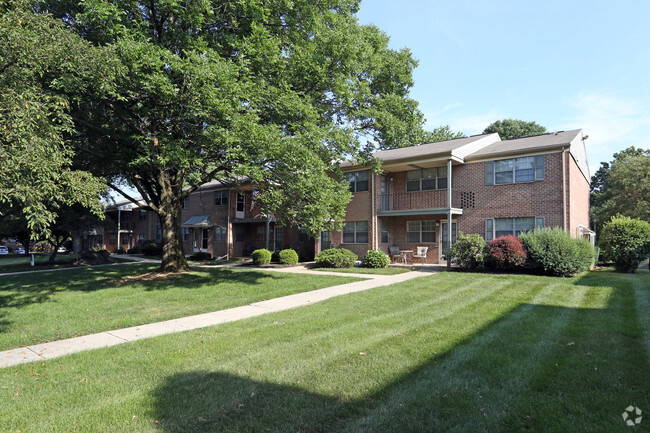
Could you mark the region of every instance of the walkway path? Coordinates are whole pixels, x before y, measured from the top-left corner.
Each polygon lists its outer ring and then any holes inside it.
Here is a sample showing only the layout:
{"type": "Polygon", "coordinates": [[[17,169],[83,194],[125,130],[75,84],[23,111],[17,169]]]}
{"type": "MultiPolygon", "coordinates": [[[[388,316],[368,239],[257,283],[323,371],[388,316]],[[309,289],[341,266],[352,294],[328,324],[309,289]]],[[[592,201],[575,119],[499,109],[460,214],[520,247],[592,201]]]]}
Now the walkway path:
{"type": "MultiPolygon", "coordinates": [[[[0,367],[4,367],[41,360],[51,359],[85,350],[100,348],[177,332],[181,332],[239,320],[316,303],[336,296],[358,292],[402,282],[424,275],[429,275],[443,269],[429,268],[427,271],[415,271],[394,275],[375,275],[331,273],[340,276],[360,276],[368,279],[364,280],[286,296],[219,311],[115,330],[4,351],[0,353],[0,367]]],[[[329,274],[329,272],[311,271],[301,266],[291,268],[267,268],[263,270],[284,272],[329,274]]]]}

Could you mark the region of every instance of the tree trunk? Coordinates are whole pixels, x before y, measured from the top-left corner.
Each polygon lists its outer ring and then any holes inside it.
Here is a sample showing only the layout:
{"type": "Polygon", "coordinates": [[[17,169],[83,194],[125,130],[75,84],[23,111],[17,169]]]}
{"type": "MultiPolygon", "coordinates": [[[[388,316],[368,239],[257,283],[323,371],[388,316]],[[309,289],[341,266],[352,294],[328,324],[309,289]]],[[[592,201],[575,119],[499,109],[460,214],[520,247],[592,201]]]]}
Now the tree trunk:
{"type": "Polygon", "coordinates": [[[178,199],[179,195],[174,191],[174,187],[167,182],[163,185],[158,215],[160,220],[162,235],[163,252],[161,268],[162,272],[179,272],[189,270],[183,249],[181,229],[182,207],[182,202],[178,199]]]}

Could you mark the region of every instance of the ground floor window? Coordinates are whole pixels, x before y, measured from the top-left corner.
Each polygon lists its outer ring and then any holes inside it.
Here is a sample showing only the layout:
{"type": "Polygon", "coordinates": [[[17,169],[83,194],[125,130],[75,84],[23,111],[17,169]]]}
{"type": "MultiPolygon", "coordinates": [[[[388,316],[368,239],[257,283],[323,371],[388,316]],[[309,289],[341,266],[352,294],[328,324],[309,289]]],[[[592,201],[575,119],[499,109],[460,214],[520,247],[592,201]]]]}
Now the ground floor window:
{"type": "Polygon", "coordinates": [[[137,239],[136,241],[138,245],[142,245],[146,240],[146,234],[137,234],[137,239]]]}
{"type": "Polygon", "coordinates": [[[188,241],[189,239],[189,228],[187,227],[182,227],[182,237],[183,241],[188,241]]]}
{"type": "Polygon", "coordinates": [[[530,231],[537,227],[545,227],[545,217],[518,217],[516,218],[499,218],[487,219],[485,222],[486,231],[485,238],[488,242],[495,238],[508,235],[512,235],[517,236],[523,232],[530,231]]]}
{"type": "Polygon", "coordinates": [[[407,221],[406,242],[411,243],[435,243],[436,236],[435,235],[435,220],[425,220],[423,221],[407,221]]]}
{"type": "Polygon", "coordinates": [[[225,227],[222,227],[218,226],[214,228],[214,236],[213,241],[216,242],[226,242],[226,236],[227,232],[225,227]]]}
{"type": "Polygon", "coordinates": [[[381,242],[384,243],[389,243],[389,228],[388,221],[383,220],[381,223],[381,242]]]}
{"type": "Polygon", "coordinates": [[[356,222],[346,222],[343,227],[343,243],[368,243],[368,221],[358,221],[356,222]]]}
{"type": "Polygon", "coordinates": [[[321,231],[320,241],[321,245],[321,251],[326,250],[331,248],[331,235],[330,231],[321,231]]]}
{"type": "Polygon", "coordinates": [[[155,240],[159,242],[162,241],[162,232],[160,227],[157,227],[155,230],[155,240]]]}
{"type": "Polygon", "coordinates": [[[103,246],[104,242],[104,239],[102,234],[98,234],[96,240],[97,238],[97,245],[99,246],[103,246]]]}

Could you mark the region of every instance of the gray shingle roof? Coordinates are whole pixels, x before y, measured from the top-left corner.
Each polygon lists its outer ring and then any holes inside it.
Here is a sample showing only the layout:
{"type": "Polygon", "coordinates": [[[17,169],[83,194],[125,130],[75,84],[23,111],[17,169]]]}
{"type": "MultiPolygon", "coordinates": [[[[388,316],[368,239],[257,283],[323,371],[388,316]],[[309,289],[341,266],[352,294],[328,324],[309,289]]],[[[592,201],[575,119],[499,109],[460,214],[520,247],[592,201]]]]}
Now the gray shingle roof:
{"type": "Polygon", "coordinates": [[[512,155],[540,151],[545,151],[570,146],[575,139],[581,134],[581,129],[567,131],[561,131],[549,133],[528,137],[510,140],[499,141],[489,145],[467,156],[466,160],[468,161],[485,158],[496,157],[503,155],[512,155]]]}

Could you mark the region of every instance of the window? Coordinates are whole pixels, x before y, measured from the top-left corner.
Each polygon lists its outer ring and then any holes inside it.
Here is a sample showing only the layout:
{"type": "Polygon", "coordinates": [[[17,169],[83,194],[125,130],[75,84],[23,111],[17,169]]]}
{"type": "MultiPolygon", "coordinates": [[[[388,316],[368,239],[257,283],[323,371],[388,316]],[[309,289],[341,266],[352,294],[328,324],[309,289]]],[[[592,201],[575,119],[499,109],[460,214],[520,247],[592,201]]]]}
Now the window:
{"type": "Polygon", "coordinates": [[[536,156],[524,157],[504,160],[492,161],[486,163],[486,185],[499,184],[506,184],[528,182],[544,180],[545,174],[545,155],[538,155],[536,156]]]}
{"type": "Polygon", "coordinates": [[[214,228],[214,236],[213,241],[216,242],[226,242],[226,238],[227,232],[226,228],[218,226],[214,228]]]}
{"type": "Polygon", "coordinates": [[[235,230],[235,242],[244,242],[246,241],[245,228],[243,227],[237,227],[235,230]]]}
{"type": "Polygon", "coordinates": [[[488,242],[495,238],[502,236],[511,235],[517,236],[523,232],[530,231],[537,227],[545,227],[545,217],[520,217],[518,218],[503,218],[487,219],[485,223],[486,227],[486,231],[485,238],[488,242]]]}
{"type": "Polygon", "coordinates": [[[368,191],[368,170],[358,171],[346,173],[346,178],[350,184],[350,191],[354,193],[364,191],[368,191]]]}
{"type": "Polygon", "coordinates": [[[321,235],[320,239],[321,243],[321,251],[323,251],[331,248],[331,235],[330,231],[321,231],[321,235]]]}
{"type": "Polygon", "coordinates": [[[102,234],[98,234],[96,240],[97,238],[97,245],[102,246],[103,246],[104,242],[104,238],[102,234]]]}
{"type": "Polygon", "coordinates": [[[357,222],[346,222],[343,227],[343,243],[368,243],[368,221],[359,221],[357,222]]]}
{"type": "Polygon", "coordinates": [[[407,171],[407,191],[411,192],[414,191],[420,191],[440,189],[447,189],[447,167],[435,167],[431,168],[407,171]]]}
{"type": "Polygon", "coordinates": [[[138,245],[142,245],[145,242],[146,238],[146,234],[137,234],[137,241],[136,241],[138,245]]]}
{"type": "Polygon", "coordinates": [[[147,219],[147,215],[148,211],[146,210],[140,210],[139,213],[139,220],[142,221],[146,221],[147,219]]]}
{"type": "Polygon", "coordinates": [[[217,206],[227,205],[228,203],[228,196],[229,191],[227,190],[216,190],[214,194],[214,204],[217,206]]]}
{"type": "Polygon", "coordinates": [[[162,232],[160,227],[156,227],[155,232],[155,240],[159,242],[162,241],[162,232]]]}
{"type": "Polygon", "coordinates": [[[189,239],[189,228],[187,227],[182,227],[181,229],[182,233],[182,237],[183,241],[188,241],[189,239]]]}
{"type": "Polygon", "coordinates": [[[431,220],[427,220],[423,221],[407,221],[406,243],[435,243],[436,236],[435,235],[435,221],[431,220]]]}
{"type": "Polygon", "coordinates": [[[306,230],[307,229],[299,229],[298,232],[298,242],[302,243],[306,243],[309,242],[310,237],[306,230]]]}
{"type": "Polygon", "coordinates": [[[384,243],[389,243],[389,228],[388,221],[384,220],[381,223],[381,242],[384,243]]]}
{"type": "Polygon", "coordinates": [[[183,209],[189,209],[190,205],[190,197],[188,196],[189,197],[185,197],[183,201],[183,209]]]}
{"type": "Polygon", "coordinates": [[[124,245],[129,245],[130,243],[130,235],[126,234],[123,234],[123,236],[121,236],[121,244],[124,245]]]}

